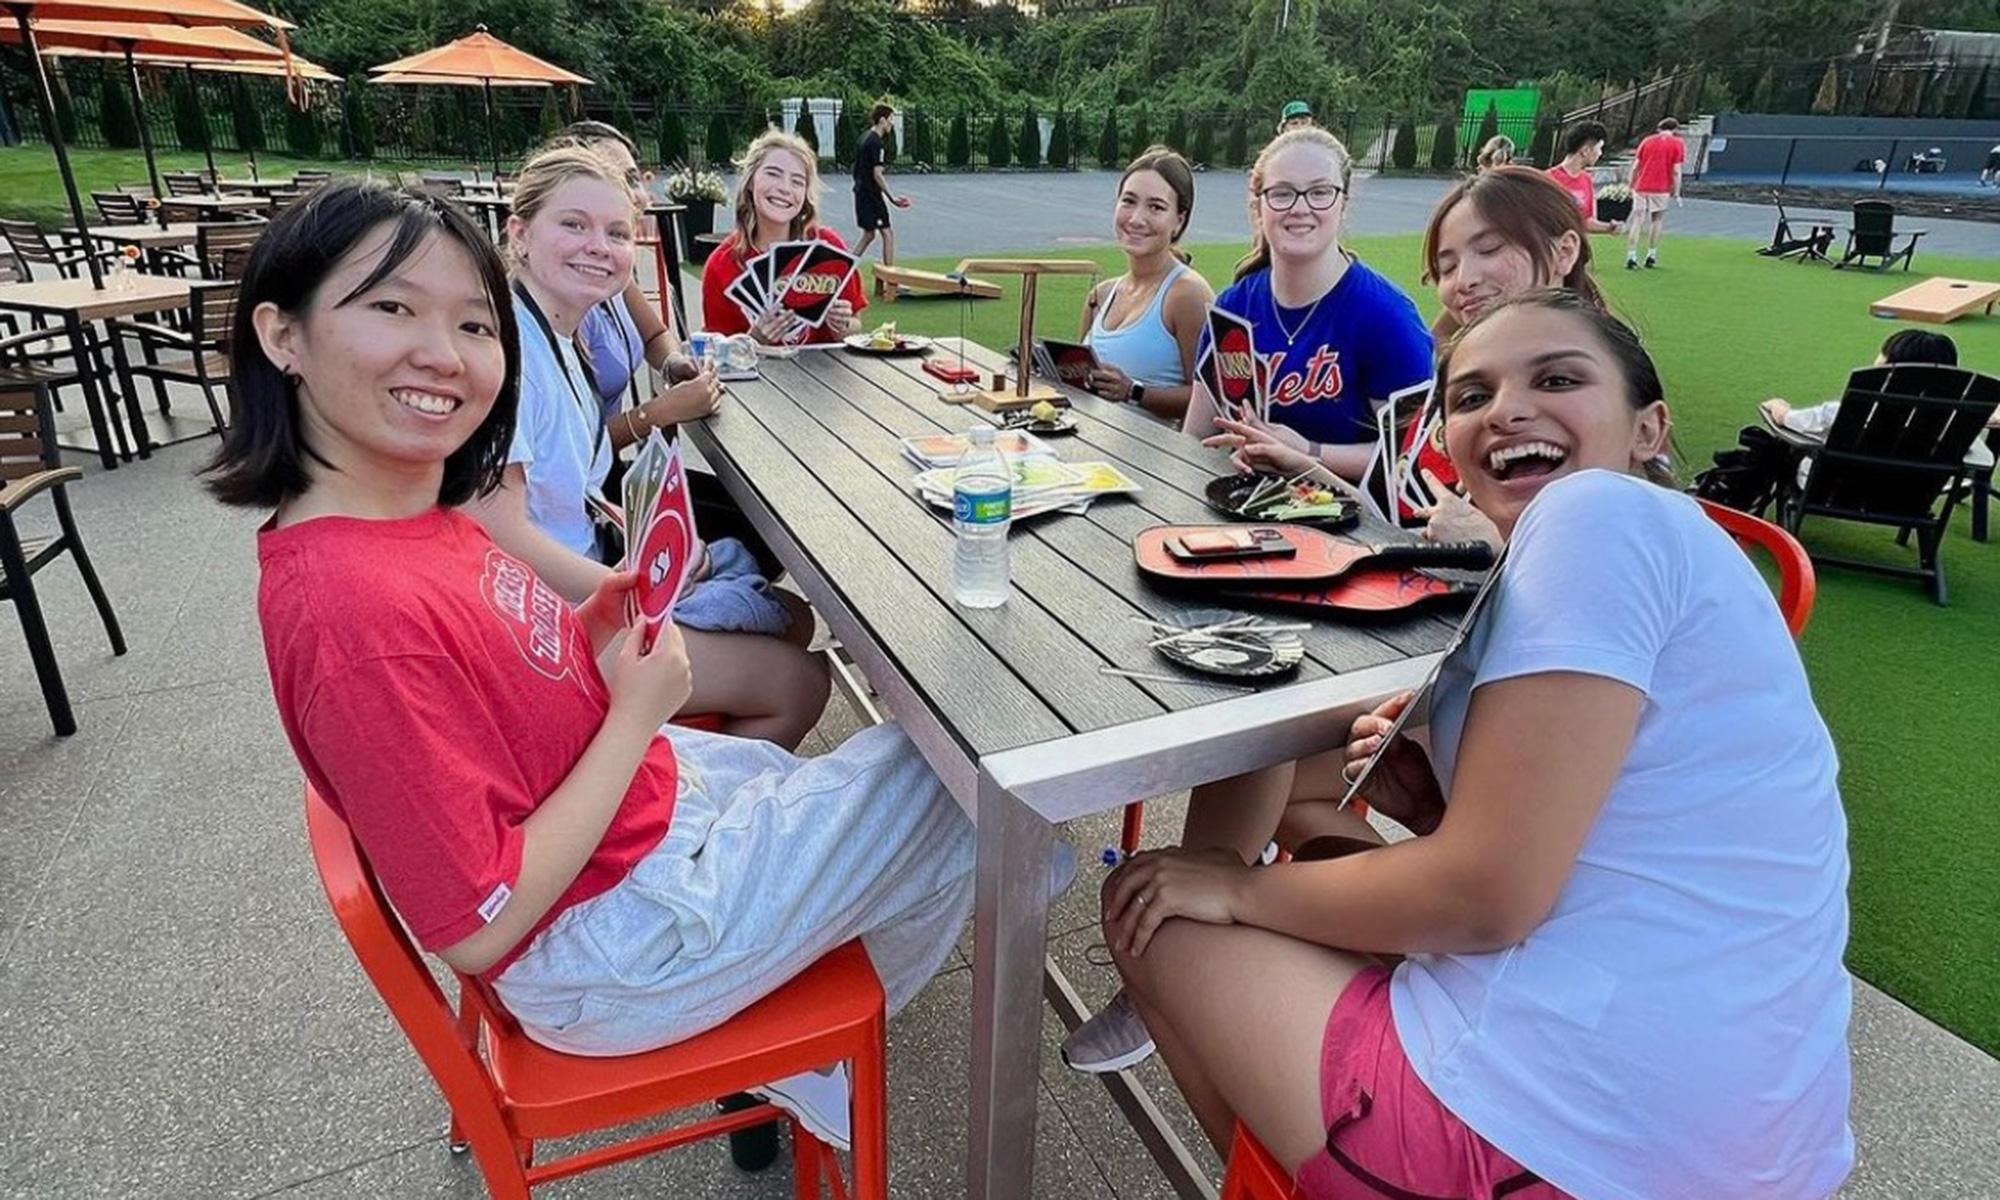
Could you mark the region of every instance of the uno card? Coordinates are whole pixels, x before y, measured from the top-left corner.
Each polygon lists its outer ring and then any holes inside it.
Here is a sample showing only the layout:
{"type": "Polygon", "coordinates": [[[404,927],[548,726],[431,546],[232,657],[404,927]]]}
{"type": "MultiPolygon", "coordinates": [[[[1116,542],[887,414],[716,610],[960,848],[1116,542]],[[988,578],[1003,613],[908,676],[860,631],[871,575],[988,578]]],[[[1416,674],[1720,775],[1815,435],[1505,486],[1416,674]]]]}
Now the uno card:
{"type": "Polygon", "coordinates": [[[1088,391],[1090,373],[1100,367],[1099,359],[1091,345],[1049,338],[1038,341],[1039,358],[1046,376],[1066,386],[1088,391]]]}
{"type": "Polygon", "coordinates": [[[813,241],[793,261],[789,273],[783,276],[774,295],[774,303],[800,319],[807,328],[819,328],[824,322],[831,304],[843,294],[858,267],[858,259],[848,251],[822,241],[813,241]]]}
{"type": "MultiPolygon", "coordinates": [[[[685,470],[678,441],[670,444],[660,440],[660,456],[663,465],[659,491],[643,525],[628,526],[641,531],[634,539],[628,539],[628,559],[639,577],[634,590],[639,618],[646,626],[647,645],[664,623],[670,619],[689,573],[700,552],[685,470]]],[[[649,438],[649,452],[658,436],[657,430],[649,438]]]]}
{"type": "Polygon", "coordinates": [[[767,308],[766,298],[758,289],[756,271],[747,269],[725,289],[725,295],[741,309],[746,318],[754,324],[767,308]]]}
{"type": "Polygon", "coordinates": [[[812,240],[783,241],[774,245],[758,260],[759,270],[759,281],[767,298],[775,302],[778,293],[779,285],[786,280],[797,266],[801,257],[816,243],[812,240]]]}
{"type": "Polygon", "coordinates": [[[1405,465],[1402,471],[1404,494],[1418,507],[1433,507],[1439,501],[1423,476],[1426,471],[1444,485],[1455,486],[1460,481],[1445,451],[1442,400],[1433,386],[1427,389],[1424,400],[1403,439],[1402,454],[1405,465]]]}
{"type": "Polygon", "coordinates": [[[1209,373],[1205,380],[1221,414],[1235,420],[1261,422],[1267,418],[1267,402],[1263,374],[1259,369],[1252,322],[1212,306],[1207,317],[1211,349],[1209,373]]]}

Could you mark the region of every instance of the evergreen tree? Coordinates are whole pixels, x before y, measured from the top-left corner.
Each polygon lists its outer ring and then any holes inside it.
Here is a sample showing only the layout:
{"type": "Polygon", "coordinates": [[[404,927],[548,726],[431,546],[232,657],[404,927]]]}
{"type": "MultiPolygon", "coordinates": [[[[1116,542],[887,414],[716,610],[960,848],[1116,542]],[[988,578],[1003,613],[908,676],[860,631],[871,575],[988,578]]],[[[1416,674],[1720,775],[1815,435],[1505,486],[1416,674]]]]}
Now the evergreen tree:
{"type": "Polygon", "coordinates": [[[1184,112],[1176,110],[1170,122],[1164,142],[1168,147],[1184,154],[1188,153],[1190,143],[1187,119],[1184,112]]]}
{"type": "Polygon", "coordinates": [[[1025,113],[1015,154],[1016,161],[1024,168],[1038,168],[1041,164],[1041,144],[1039,120],[1033,107],[1029,106],[1025,113]]]}
{"type": "Polygon", "coordinates": [[[1391,158],[1393,165],[1398,169],[1407,170],[1415,167],[1417,153],[1417,133],[1414,119],[1406,117],[1397,127],[1391,158]]]}
{"type": "Polygon", "coordinates": [[[1210,165],[1214,157],[1214,132],[1212,118],[1204,114],[1196,120],[1192,134],[1188,153],[1191,161],[1196,165],[1210,165]]]}
{"type": "Polygon", "coordinates": [[[808,106],[801,104],[795,121],[794,132],[814,151],[816,158],[820,151],[816,122],[808,106]]]}
{"type": "Polygon", "coordinates": [[[1467,148],[1476,153],[1483,150],[1490,140],[1499,135],[1499,117],[1496,101],[1489,100],[1479,126],[1475,146],[1467,148]]]}
{"type": "Polygon", "coordinates": [[[708,125],[705,140],[705,154],[708,165],[719,170],[731,161],[733,150],[733,139],[729,121],[726,113],[719,109],[712,112],[708,125]]]}
{"type": "Polygon", "coordinates": [[[261,113],[248,83],[240,77],[232,81],[232,120],[238,149],[245,151],[263,151],[266,146],[265,131],[261,113]]]}
{"type": "Polygon", "coordinates": [[[930,121],[926,114],[921,110],[908,113],[906,121],[910,145],[909,150],[911,161],[917,165],[927,167],[936,166],[935,150],[930,121]]]}
{"type": "Polygon", "coordinates": [[[416,155],[427,155],[435,153],[437,148],[437,124],[431,105],[420,96],[413,107],[405,143],[416,155]]]}
{"type": "Polygon", "coordinates": [[[551,88],[544,93],[544,100],[539,116],[537,135],[538,139],[544,141],[556,135],[565,123],[555,95],[555,89],[551,88]]]}
{"type": "Polygon", "coordinates": [[[656,124],[656,140],[658,160],[661,165],[668,167],[686,160],[688,149],[688,136],[681,116],[678,110],[662,102],[656,124]]]}
{"type": "Polygon", "coordinates": [[[859,138],[854,115],[855,105],[844,104],[836,119],[834,141],[834,158],[837,164],[847,166],[853,163],[859,138]]]}
{"type": "Polygon", "coordinates": [[[54,100],[53,107],[57,129],[66,143],[75,144],[79,137],[79,121],[66,79],[61,82],[51,81],[54,100]]]}
{"type": "Polygon", "coordinates": [[[1047,166],[1062,170],[1068,170],[1073,168],[1073,154],[1071,147],[1070,124],[1073,116],[1059,109],[1052,127],[1047,166]]]}
{"type": "Polygon", "coordinates": [[[948,135],[947,162],[949,166],[957,168],[970,167],[972,156],[968,123],[965,113],[961,110],[954,118],[948,135]]]}
{"type": "Polygon", "coordinates": [[[171,108],[177,143],[183,150],[200,151],[206,146],[209,135],[201,99],[196,86],[187,76],[187,72],[175,72],[169,87],[171,108]]]}
{"type": "Polygon", "coordinates": [[[615,97],[612,107],[612,124],[622,132],[636,141],[639,128],[638,121],[629,98],[621,91],[615,97]]]}
{"type": "Polygon", "coordinates": [[[1139,108],[1137,117],[1132,128],[1128,152],[1123,160],[1127,162],[1137,157],[1153,144],[1147,109],[1142,104],[1139,108]]]}
{"type": "Polygon", "coordinates": [[[997,114],[989,121],[986,151],[988,168],[1004,168],[1010,165],[1010,140],[1004,114],[997,114]]]}
{"type": "Polygon", "coordinates": [[[1121,142],[1116,106],[1107,111],[1105,123],[1097,147],[1097,159],[1100,167],[1114,169],[1120,166],[1122,161],[1120,156],[1121,142]]]}
{"type": "Polygon", "coordinates": [[[1554,165],[1557,157],[1556,145],[1557,123],[1554,117],[1541,120],[1536,128],[1528,158],[1534,165],[1545,169],[1554,165]]]}
{"type": "Polygon", "coordinates": [[[132,104],[126,72],[107,69],[100,72],[100,88],[99,123],[101,132],[107,144],[114,148],[125,149],[136,148],[141,144],[137,119],[132,104]]]}
{"type": "Polygon", "coordinates": [[[1448,117],[1439,122],[1435,131],[1430,163],[1432,169],[1440,171],[1451,171],[1457,163],[1457,123],[1455,119],[1448,117]]]}
{"type": "Polygon", "coordinates": [[[1232,120],[1229,132],[1226,155],[1226,165],[1233,167],[1246,167],[1249,163],[1247,119],[1245,115],[1239,112],[1232,120]]]}
{"type": "Polygon", "coordinates": [[[438,149],[448,157],[470,152],[475,159],[478,153],[469,144],[461,104],[463,93],[456,87],[431,88],[434,104],[432,123],[438,140],[438,149]]]}
{"type": "Polygon", "coordinates": [[[288,102],[284,105],[285,137],[291,154],[309,158],[320,157],[322,146],[322,134],[317,113],[309,108],[303,109],[288,102]]]}
{"type": "Polygon", "coordinates": [[[350,159],[371,159],[375,149],[375,132],[372,116],[364,98],[366,94],[366,78],[363,74],[349,77],[343,96],[343,149],[350,159]]]}

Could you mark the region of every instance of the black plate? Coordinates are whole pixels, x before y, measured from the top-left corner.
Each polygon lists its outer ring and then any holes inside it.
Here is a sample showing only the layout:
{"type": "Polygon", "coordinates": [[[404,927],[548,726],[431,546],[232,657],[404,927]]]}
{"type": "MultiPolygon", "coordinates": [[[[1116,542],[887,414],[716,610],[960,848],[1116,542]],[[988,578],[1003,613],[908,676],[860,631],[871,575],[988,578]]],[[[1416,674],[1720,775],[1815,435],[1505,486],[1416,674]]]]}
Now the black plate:
{"type": "MultiPolygon", "coordinates": [[[[1152,647],[1173,663],[1207,674],[1237,678],[1274,676],[1294,670],[1303,658],[1303,642],[1294,631],[1262,632],[1253,627],[1247,629],[1221,630],[1205,635],[1193,635],[1152,647]]],[[[1194,610],[1171,620],[1188,630],[1235,620],[1251,620],[1247,614],[1221,609],[1194,610]]],[[[1259,616],[1255,624],[1280,623],[1259,616]]]]}
{"type": "Polygon", "coordinates": [[[1350,497],[1336,493],[1335,502],[1341,509],[1338,516],[1296,517],[1282,517],[1245,513],[1240,506],[1259,486],[1274,477],[1255,474],[1237,474],[1213,478],[1205,489],[1206,499],[1211,508],[1233,519],[1261,523],[1296,523],[1335,532],[1358,525],[1361,505],[1350,497]]]}

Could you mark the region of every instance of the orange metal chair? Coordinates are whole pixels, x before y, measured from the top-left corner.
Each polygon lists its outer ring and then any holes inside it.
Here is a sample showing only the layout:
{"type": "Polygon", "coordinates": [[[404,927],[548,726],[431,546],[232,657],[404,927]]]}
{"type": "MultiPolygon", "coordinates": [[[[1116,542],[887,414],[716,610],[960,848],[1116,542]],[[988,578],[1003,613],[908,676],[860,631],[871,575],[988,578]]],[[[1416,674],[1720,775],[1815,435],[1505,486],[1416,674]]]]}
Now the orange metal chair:
{"type": "Polygon", "coordinates": [[[1254,1137],[1240,1122],[1236,1126],[1219,1200],[1288,1200],[1300,1194],[1291,1176],[1254,1137]]]}
{"type": "Polygon", "coordinates": [[[532,1042],[478,981],[459,975],[461,1009],[455,1014],[392,910],[344,821],[308,787],[306,793],[307,824],[313,853],[332,908],[363,968],[439,1086],[451,1110],[453,1150],[469,1145],[495,1200],[529,1200],[531,1187],[687,1143],[784,1118],[792,1126],[797,1198],[819,1198],[824,1179],[838,1200],[847,1197],[834,1153],[773,1105],[761,1104],[545,1163],[534,1162],[535,1142],[624,1125],[844,1059],[851,1061],[854,1198],[887,1200],[887,1140],[884,994],[865,949],[849,942],[724,1025],[670,1047],[625,1057],[599,1058],[565,1055],[532,1042]]]}
{"type": "Polygon", "coordinates": [[[1742,546],[1756,545],[1771,556],[1780,572],[1779,606],[1792,636],[1798,637],[1808,623],[1816,596],[1816,575],[1812,562],[1800,543],[1781,527],[1758,517],[1703,499],[1697,499],[1704,511],[1742,546]]]}

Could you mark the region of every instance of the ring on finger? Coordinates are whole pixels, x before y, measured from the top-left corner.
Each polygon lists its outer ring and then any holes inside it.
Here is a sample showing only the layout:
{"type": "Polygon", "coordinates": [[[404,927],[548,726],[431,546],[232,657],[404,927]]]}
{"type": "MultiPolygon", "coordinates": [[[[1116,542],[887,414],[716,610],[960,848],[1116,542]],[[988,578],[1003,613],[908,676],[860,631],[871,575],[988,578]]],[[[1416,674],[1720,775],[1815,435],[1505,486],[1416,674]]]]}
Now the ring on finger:
{"type": "Polygon", "coordinates": [[[1365,765],[1363,761],[1357,760],[1345,763],[1341,769],[1341,776],[1348,784],[1352,785],[1359,782],[1361,768],[1365,765]]]}
{"type": "Polygon", "coordinates": [[[1142,893],[1135,898],[1138,905],[1143,906],[1148,905],[1148,896],[1142,893]]]}

